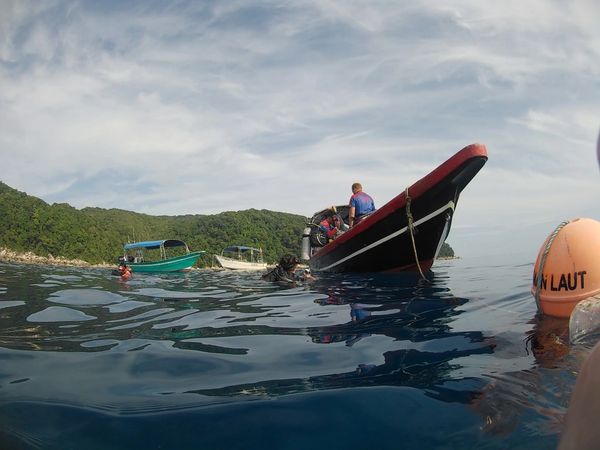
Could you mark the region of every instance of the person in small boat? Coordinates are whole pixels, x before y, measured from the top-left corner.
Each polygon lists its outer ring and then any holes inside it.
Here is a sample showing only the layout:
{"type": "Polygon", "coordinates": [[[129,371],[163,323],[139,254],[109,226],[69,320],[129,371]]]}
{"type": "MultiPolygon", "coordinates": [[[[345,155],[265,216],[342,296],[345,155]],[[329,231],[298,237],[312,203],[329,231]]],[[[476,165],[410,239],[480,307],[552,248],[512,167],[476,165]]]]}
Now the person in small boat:
{"type": "Polygon", "coordinates": [[[297,269],[300,262],[295,255],[285,255],[280,260],[278,264],[273,269],[262,276],[263,280],[274,282],[281,282],[293,284],[297,282],[301,282],[314,279],[308,270],[301,274],[297,274],[297,269]]]}
{"type": "Polygon", "coordinates": [[[350,199],[349,204],[349,216],[348,220],[350,228],[351,228],[363,218],[375,210],[375,205],[371,196],[364,192],[361,184],[357,182],[352,184],[351,188],[353,194],[350,199]]]}
{"type": "Polygon", "coordinates": [[[330,210],[327,213],[325,217],[319,224],[319,228],[324,234],[327,238],[327,242],[330,242],[336,238],[341,232],[341,226],[339,216],[330,210]]]}

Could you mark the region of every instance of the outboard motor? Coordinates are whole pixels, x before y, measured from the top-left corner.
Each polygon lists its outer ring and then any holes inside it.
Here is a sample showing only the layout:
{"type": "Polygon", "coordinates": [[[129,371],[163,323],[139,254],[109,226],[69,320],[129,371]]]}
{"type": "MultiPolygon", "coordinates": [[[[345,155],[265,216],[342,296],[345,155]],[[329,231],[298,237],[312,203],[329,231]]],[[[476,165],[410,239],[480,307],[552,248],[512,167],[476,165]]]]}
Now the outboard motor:
{"type": "Polygon", "coordinates": [[[310,259],[311,247],[310,241],[311,229],[310,227],[306,227],[303,231],[302,243],[301,250],[301,259],[307,261],[310,259]]]}

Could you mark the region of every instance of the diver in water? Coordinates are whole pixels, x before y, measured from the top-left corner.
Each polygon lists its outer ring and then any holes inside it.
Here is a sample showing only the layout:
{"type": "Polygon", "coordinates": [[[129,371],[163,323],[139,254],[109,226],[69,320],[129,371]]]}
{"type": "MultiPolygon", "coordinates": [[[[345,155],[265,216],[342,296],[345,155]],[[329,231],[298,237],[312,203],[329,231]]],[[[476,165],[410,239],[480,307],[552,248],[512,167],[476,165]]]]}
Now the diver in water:
{"type": "Polygon", "coordinates": [[[130,278],[132,274],[131,268],[128,266],[124,258],[120,256],[119,260],[119,264],[118,269],[113,270],[112,273],[114,275],[120,276],[122,280],[126,280],[130,278]]]}
{"type": "Polygon", "coordinates": [[[297,282],[302,282],[315,279],[307,268],[302,274],[297,274],[297,269],[300,262],[295,255],[284,255],[280,260],[278,264],[271,270],[262,276],[262,279],[266,281],[294,284],[297,282]]]}
{"type": "Polygon", "coordinates": [[[130,278],[132,274],[131,269],[131,268],[124,263],[123,264],[119,266],[118,270],[121,277],[121,279],[126,280],[130,278]]]}

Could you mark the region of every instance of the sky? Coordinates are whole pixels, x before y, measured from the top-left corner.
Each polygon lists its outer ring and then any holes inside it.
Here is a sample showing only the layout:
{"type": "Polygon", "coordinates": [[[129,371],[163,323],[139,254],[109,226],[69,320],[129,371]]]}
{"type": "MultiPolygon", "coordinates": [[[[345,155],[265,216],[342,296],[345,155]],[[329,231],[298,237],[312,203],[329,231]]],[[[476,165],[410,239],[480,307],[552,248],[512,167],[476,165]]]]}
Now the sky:
{"type": "Polygon", "coordinates": [[[461,194],[448,242],[461,257],[526,252],[534,260],[542,243],[560,222],[580,216],[600,220],[600,176],[596,150],[600,121],[600,3],[595,0],[508,0],[500,2],[461,0],[451,2],[347,0],[241,1],[160,1],[0,0],[0,182],[50,203],[68,203],[75,207],[117,208],[154,215],[210,214],[254,208],[308,215],[329,205],[348,203],[351,183],[359,181],[380,207],[468,144],[484,143],[490,160],[461,194]]]}

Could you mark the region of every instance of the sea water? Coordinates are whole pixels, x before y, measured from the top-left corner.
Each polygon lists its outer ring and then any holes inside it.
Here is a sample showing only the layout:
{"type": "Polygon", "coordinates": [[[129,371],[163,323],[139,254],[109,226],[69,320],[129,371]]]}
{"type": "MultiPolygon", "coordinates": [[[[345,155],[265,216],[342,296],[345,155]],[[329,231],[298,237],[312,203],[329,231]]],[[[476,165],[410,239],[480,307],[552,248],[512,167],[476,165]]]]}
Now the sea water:
{"type": "Polygon", "coordinates": [[[538,317],[530,291],[534,259],[496,261],[489,259],[437,261],[426,282],[415,275],[318,274],[315,282],[292,287],[261,281],[260,273],[202,270],[171,274],[136,274],[126,282],[112,275],[109,269],[0,264],[0,449],[337,449],[556,448],[576,374],[590,346],[568,344],[568,321],[538,317]]]}

